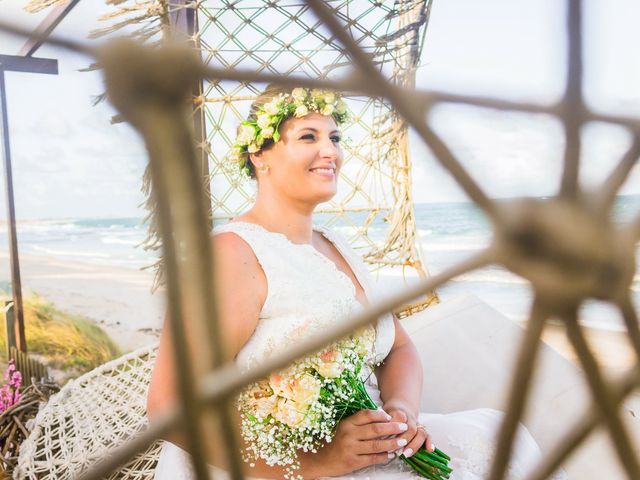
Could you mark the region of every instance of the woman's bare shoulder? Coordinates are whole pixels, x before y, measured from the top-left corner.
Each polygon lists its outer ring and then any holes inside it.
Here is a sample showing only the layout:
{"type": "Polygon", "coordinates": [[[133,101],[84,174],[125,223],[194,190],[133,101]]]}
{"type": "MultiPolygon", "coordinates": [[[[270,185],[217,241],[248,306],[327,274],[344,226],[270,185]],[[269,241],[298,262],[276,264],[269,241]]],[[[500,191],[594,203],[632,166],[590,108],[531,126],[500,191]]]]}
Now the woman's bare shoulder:
{"type": "Polygon", "coordinates": [[[259,278],[262,269],[252,248],[247,241],[238,234],[231,231],[227,231],[217,233],[211,236],[212,247],[214,256],[214,262],[216,270],[220,271],[225,276],[231,276],[235,277],[242,276],[252,279],[259,278]]]}

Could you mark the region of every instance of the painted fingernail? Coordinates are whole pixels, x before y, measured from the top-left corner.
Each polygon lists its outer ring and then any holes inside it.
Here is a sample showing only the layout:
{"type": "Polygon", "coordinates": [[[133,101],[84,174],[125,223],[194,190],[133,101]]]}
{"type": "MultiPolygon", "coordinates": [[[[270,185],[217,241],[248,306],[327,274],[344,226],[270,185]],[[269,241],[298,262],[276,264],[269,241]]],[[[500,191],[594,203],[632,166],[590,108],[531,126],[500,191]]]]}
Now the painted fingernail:
{"type": "Polygon", "coordinates": [[[408,425],[405,423],[400,423],[399,426],[400,431],[404,431],[408,430],[408,425]]]}
{"type": "Polygon", "coordinates": [[[431,447],[429,451],[433,452],[435,449],[435,445],[433,444],[431,444],[431,447]]]}
{"type": "Polygon", "coordinates": [[[397,443],[398,447],[404,447],[408,443],[406,439],[400,439],[396,441],[398,442],[397,443]]]}
{"type": "Polygon", "coordinates": [[[414,452],[413,451],[411,448],[408,448],[403,451],[403,455],[408,458],[412,456],[414,452]]]}
{"type": "Polygon", "coordinates": [[[395,453],[391,452],[389,453],[388,454],[388,458],[391,459],[395,458],[396,457],[395,453]]]}

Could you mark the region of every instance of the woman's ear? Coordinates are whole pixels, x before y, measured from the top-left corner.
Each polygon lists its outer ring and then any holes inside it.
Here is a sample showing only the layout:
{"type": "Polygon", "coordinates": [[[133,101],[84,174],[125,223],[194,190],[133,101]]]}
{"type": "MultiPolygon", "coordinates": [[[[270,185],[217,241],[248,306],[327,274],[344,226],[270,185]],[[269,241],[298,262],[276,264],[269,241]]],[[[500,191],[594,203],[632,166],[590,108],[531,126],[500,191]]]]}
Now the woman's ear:
{"type": "Polygon", "coordinates": [[[264,151],[260,150],[256,152],[249,155],[250,160],[254,166],[256,170],[263,173],[268,174],[270,167],[264,164],[264,159],[263,152],[264,151]]]}

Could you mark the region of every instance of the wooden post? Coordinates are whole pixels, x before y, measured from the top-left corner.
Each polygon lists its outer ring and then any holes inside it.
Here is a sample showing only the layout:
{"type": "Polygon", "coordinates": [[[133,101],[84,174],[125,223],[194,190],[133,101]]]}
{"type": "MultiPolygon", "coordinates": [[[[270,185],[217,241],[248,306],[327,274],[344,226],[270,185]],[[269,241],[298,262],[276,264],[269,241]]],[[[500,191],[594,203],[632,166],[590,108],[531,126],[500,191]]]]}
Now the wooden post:
{"type": "Polygon", "coordinates": [[[21,280],[19,262],[13,187],[7,104],[5,80],[5,71],[12,71],[51,74],[58,74],[57,60],[5,55],[0,55],[0,128],[2,132],[2,151],[4,167],[7,202],[7,225],[11,274],[11,288],[13,296],[13,307],[16,315],[12,315],[13,321],[12,327],[15,334],[16,345],[19,350],[26,352],[27,348],[24,325],[21,280]]]}

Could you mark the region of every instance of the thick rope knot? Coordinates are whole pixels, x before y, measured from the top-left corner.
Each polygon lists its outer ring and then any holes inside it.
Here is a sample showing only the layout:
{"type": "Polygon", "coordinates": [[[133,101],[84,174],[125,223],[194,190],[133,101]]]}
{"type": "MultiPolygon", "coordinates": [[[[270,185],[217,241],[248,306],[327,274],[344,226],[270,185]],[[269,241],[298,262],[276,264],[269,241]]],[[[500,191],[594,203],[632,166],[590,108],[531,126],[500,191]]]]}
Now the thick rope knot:
{"type": "Polygon", "coordinates": [[[530,281],[535,290],[546,297],[551,304],[568,303],[576,306],[587,298],[615,301],[625,297],[628,293],[635,271],[635,255],[634,240],[627,230],[602,217],[589,204],[578,199],[567,200],[558,197],[549,200],[524,199],[502,206],[494,240],[494,245],[501,261],[506,268],[530,281]]]}
{"type": "Polygon", "coordinates": [[[193,49],[181,44],[165,44],[161,47],[148,47],[127,39],[117,39],[106,44],[98,53],[99,61],[104,70],[104,74],[108,95],[113,104],[134,125],[139,126],[141,119],[141,112],[160,109],[170,110],[183,109],[192,101],[192,87],[199,77],[203,67],[193,49]]]}

